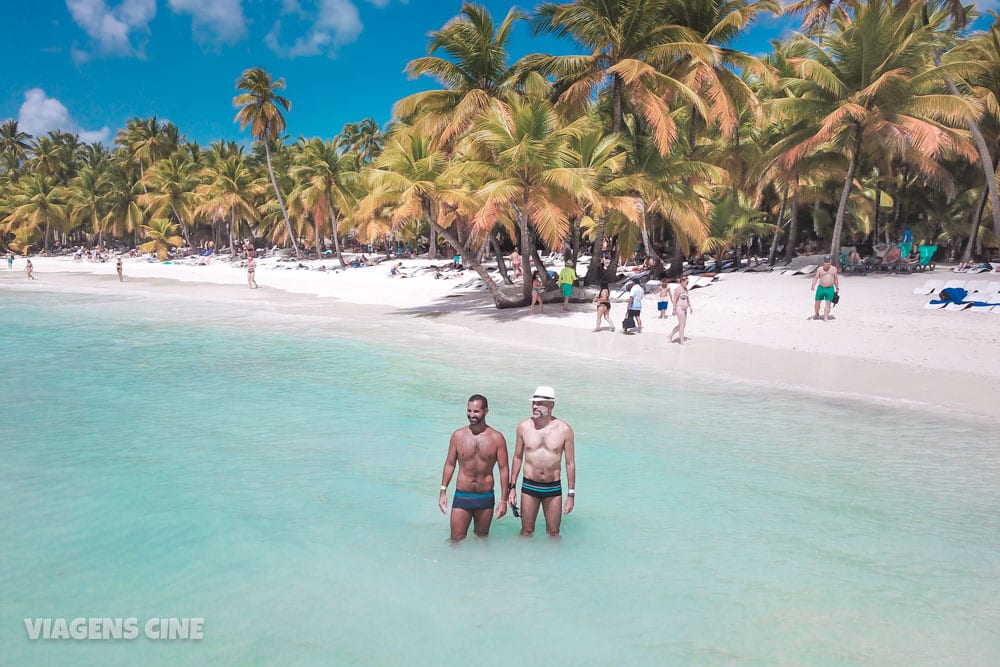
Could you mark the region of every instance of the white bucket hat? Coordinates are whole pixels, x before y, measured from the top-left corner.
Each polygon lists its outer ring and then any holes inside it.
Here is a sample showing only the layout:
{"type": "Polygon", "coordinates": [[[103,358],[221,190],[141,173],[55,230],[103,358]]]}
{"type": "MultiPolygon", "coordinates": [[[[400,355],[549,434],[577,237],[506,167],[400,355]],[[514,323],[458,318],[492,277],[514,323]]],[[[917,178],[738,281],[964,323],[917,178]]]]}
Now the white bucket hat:
{"type": "Polygon", "coordinates": [[[555,401],[556,397],[554,388],[550,386],[538,386],[535,391],[531,399],[532,402],[549,401],[555,401]]]}

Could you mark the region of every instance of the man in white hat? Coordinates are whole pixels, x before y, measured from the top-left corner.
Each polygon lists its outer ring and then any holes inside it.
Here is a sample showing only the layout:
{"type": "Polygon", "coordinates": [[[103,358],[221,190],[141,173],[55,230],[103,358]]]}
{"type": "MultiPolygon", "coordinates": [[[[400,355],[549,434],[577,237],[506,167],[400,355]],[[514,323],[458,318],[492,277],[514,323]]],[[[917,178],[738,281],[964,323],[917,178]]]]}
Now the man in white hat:
{"type": "Polygon", "coordinates": [[[467,408],[468,426],[456,430],[451,436],[447,457],[444,465],[439,497],[439,507],[442,513],[447,512],[447,489],[457,466],[458,472],[450,519],[451,541],[456,542],[466,539],[470,525],[474,522],[474,531],[477,536],[484,537],[488,535],[492,518],[501,519],[507,511],[507,500],[504,494],[508,484],[507,444],[503,435],[485,422],[489,410],[486,397],[476,393],[468,399],[467,408]],[[499,467],[501,490],[501,501],[494,509],[494,467],[499,467]]]}
{"type": "Polygon", "coordinates": [[[573,509],[575,501],[575,454],[574,433],[569,424],[553,415],[555,400],[555,390],[549,386],[538,386],[531,399],[532,416],[518,424],[507,499],[513,504],[517,499],[516,482],[523,465],[524,477],[522,482],[520,511],[522,523],[521,535],[529,536],[533,534],[538,513],[540,507],[545,517],[547,535],[559,535],[562,514],[569,514],[573,509]],[[565,504],[562,503],[561,469],[564,456],[568,489],[565,504]]]}

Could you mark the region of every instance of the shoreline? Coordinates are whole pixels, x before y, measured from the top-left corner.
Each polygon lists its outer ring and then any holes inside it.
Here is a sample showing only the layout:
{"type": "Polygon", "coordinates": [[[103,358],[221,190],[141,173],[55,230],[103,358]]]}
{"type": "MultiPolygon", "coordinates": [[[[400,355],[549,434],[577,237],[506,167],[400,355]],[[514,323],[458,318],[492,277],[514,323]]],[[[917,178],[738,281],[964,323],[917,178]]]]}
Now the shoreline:
{"type": "MultiPolygon", "coordinates": [[[[497,310],[485,290],[455,289],[477,277],[470,271],[452,281],[421,277],[397,279],[388,278],[389,263],[341,272],[275,268],[275,263],[258,263],[259,291],[246,288],[245,270],[219,262],[209,267],[169,265],[126,259],[124,284],[118,283],[113,264],[82,264],[61,258],[33,258],[37,281],[28,281],[19,269],[0,271],[0,288],[21,293],[40,292],[138,298],[147,301],[150,317],[161,317],[155,306],[174,299],[250,307],[261,322],[306,317],[321,331],[334,330],[350,338],[366,339],[363,328],[343,330],[342,322],[364,322],[396,335],[420,333],[441,341],[480,342],[490,349],[530,348],[558,357],[608,365],[609,372],[639,371],[724,385],[728,382],[851,402],[860,401],[995,421],[1000,417],[994,397],[1000,376],[1000,315],[924,310],[925,297],[912,295],[912,288],[928,280],[957,276],[941,269],[930,274],[841,277],[842,290],[853,307],[838,306],[836,321],[808,321],[810,278],[780,276],[772,273],[724,274],[716,284],[691,291],[694,310],[687,327],[691,342],[683,347],[666,340],[677,319],[656,320],[655,295],[644,299],[644,334],[592,333],[595,314],[591,304],[572,304],[566,314],[558,303],[546,304],[545,315],[528,316],[528,308],[497,310]]],[[[624,304],[612,305],[613,322],[624,316],[624,304]]],[[[429,260],[404,260],[404,266],[427,265],[429,260]]]]}

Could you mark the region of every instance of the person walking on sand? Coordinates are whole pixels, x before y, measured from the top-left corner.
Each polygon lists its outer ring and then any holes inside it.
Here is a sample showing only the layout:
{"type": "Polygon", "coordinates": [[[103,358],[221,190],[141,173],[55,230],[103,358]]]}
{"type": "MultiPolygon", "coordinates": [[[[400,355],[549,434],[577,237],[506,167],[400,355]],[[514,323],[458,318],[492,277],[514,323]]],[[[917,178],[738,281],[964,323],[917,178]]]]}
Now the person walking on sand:
{"type": "Polygon", "coordinates": [[[511,266],[513,273],[513,280],[522,277],[522,266],[521,257],[516,247],[512,253],[511,252],[510,259],[511,266]]]}
{"type": "Polygon", "coordinates": [[[563,306],[563,310],[569,312],[568,304],[573,292],[573,285],[577,279],[577,275],[571,261],[567,261],[559,275],[559,282],[564,300],[563,306]]]}
{"type": "MultiPolygon", "coordinates": [[[[523,466],[524,476],[521,488],[520,516],[522,523],[521,536],[533,536],[539,508],[544,514],[547,535],[559,536],[562,514],[568,514],[573,510],[575,502],[575,452],[574,431],[568,423],[554,416],[555,390],[549,386],[539,386],[531,398],[532,416],[519,423],[516,429],[516,441],[508,490],[508,500],[513,504],[517,498],[516,483],[523,466]],[[561,470],[564,457],[568,488],[566,502],[562,504],[561,470]]],[[[516,517],[518,507],[513,505],[516,517]]]]}
{"type": "Polygon", "coordinates": [[[817,320],[821,319],[819,312],[821,302],[825,302],[822,320],[829,321],[830,311],[839,290],[838,269],[831,264],[831,255],[824,255],[823,260],[823,265],[816,270],[810,289],[815,290],[814,315],[812,319],[817,320]]]}
{"type": "Polygon", "coordinates": [[[593,299],[597,306],[597,318],[593,332],[599,332],[601,328],[602,317],[610,325],[610,329],[613,333],[616,330],[610,317],[610,309],[611,305],[609,288],[607,283],[602,283],[598,295],[593,299]]]}
{"type": "Polygon", "coordinates": [[[119,281],[123,283],[123,259],[119,256],[116,263],[116,271],[119,278],[119,281]]]}
{"type": "Polygon", "coordinates": [[[681,276],[678,287],[674,292],[672,301],[674,305],[674,313],[677,317],[678,323],[671,332],[669,338],[670,342],[673,342],[674,336],[679,334],[677,342],[683,345],[686,339],[685,334],[686,320],[689,313],[693,313],[693,309],[690,298],[688,288],[688,276],[681,276]]]}
{"type": "Polygon", "coordinates": [[[25,270],[28,279],[34,280],[36,279],[33,274],[33,264],[29,258],[26,263],[25,270]]]}
{"type": "Polygon", "coordinates": [[[507,445],[504,436],[485,422],[489,411],[487,398],[477,393],[468,399],[467,409],[468,426],[458,429],[452,434],[443,471],[439,499],[439,507],[442,513],[447,513],[447,489],[457,465],[459,469],[450,517],[451,541],[456,542],[466,539],[470,525],[474,523],[475,535],[485,538],[489,533],[492,518],[501,519],[508,509],[504,490],[509,487],[509,474],[507,445]],[[494,511],[494,466],[500,468],[501,500],[494,511]]]}
{"type": "MultiPolygon", "coordinates": [[[[633,280],[629,293],[626,320],[630,317],[635,321],[638,333],[642,332],[641,310],[642,306],[642,301],[645,291],[639,280],[633,280]]],[[[628,333],[627,329],[623,328],[623,333],[628,333]]]]}
{"type": "Polygon", "coordinates": [[[13,266],[14,259],[14,255],[13,252],[8,252],[7,256],[8,270],[12,270],[13,266]]]}
{"type": "Polygon", "coordinates": [[[658,292],[657,308],[659,313],[659,319],[665,319],[667,316],[667,311],[669,306],[670,294],[670,287],[666,280],[661,280],[658,292]]]}
{"type": "Polygon", "coordinates": [[[538,271],[536,269],[532,274],[532,300],[530,306],[530,313],[534,315],[534,307],[536,303],[539,305],[539,312],[544,313],[544,304],[542,298],[545,290],[543,282],[538,271]]]}
{"type": "Polygon", "coordinates": [[[256,265],[255,258],[252,253],[247,259],[247,275],[248,285],[250,289],[256,289],[258,286],[255,280],[255,271],[256,265]]]}

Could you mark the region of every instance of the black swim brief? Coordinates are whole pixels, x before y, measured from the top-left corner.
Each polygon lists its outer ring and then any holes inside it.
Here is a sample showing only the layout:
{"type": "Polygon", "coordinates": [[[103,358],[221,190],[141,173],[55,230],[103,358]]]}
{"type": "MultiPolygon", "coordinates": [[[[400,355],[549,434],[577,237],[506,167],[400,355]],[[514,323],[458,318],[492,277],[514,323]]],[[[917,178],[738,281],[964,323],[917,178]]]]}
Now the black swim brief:
{"type": "Polygon", "coordinates": [[[561,486],[561,482],[558,480],[551,482],[539,482],[524,478],[522,482],[522,493],[525,493],[535,498],[541,499],[558,496],[561,497],[562,493],[561,486]]]}

